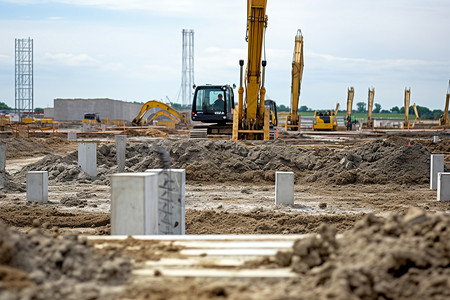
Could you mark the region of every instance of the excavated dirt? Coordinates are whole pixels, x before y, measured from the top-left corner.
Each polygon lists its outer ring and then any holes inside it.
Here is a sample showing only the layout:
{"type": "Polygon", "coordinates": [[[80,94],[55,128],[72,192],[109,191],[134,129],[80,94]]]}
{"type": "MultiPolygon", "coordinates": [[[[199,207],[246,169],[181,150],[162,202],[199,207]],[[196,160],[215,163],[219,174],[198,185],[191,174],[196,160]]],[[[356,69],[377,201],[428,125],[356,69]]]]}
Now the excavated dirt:
{"type": "Polygon", "coordinates": [[[53,137],[49,138],[2,138],[0,141],[6,144],[7,149],[6,158],[11,159],[29,157],[34,157],[48,154],[53,153],[63,153],[68,151],[66,150],[71,150],[76,149],[76,143],[70,143],[65,139],[58,137],[53,137]]]}
{"type": "MultiPolygon", "coordinates": [[[[118,291],[117,286],[125,284],[127,276],[130,270],[130,264],[128,260],[121,258],[99,256],[89,247],[84,239],[75,235],[65,236],[60,236],[56,233],[51,236],[45,234],[38,228],[31,229],[27,234],[22,234],[8,228],[0,222],[0,294],[2,299],[95,299],[108,294],[108,290],[118,291]]],[[[39,223],[35,222],[33,227],[38,227],[39,223]]]]}
{"type": "MultiPolygon", "coordinates": [[[[325,147],[314,149],[291,146],[280,140],[270,144],[259,144],[248,146],[230,141],[179,140],[165,139],[134,145],[128,145],[126,155],[126,172],[140,172],[153,168],[159,168],[162,164],[156,147],[162,147],[169,153],[173,168],[185,168],[187,181],[208,182],[274,182],[276,171],[294,171],[297,182],[318,182],[341,185],[358,183],[371,184],[395,183],[400,184],[422,184],[428,182],[429,150],[419,143],[406,144],[397,140],[377,140],[368,142],[358,147],[331,148],[325,147]]],[[[76,152],[66,156],[60,156],[51,154],[36,163],[28,165],[15,175],[12,180],[15,183],[22,182],[27,172],[31,170],[49,171],[49,180],[57,182],[66,182],[75,181],[89,183],[108,184],[107,176],[117,171],[115,145],[104,144],[98,147],[98,175],[94,178],[85,175],[77,165],[76,152]]]]}

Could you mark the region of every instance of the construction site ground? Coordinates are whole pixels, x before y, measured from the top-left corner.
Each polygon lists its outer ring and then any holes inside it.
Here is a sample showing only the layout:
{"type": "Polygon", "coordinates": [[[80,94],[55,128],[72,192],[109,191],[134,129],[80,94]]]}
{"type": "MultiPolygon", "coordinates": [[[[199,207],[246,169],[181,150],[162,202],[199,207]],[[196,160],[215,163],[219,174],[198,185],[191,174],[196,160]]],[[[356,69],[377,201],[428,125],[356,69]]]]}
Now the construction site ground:
{"type": "MultiPolygon", "coordinates": [[[[430,190],[429,177],[430,153],[444,153],[446,164],[450,158],[450,140],[445,132],[371,132],[355,134],[314,134],[310,132],[291,134],[282,133],[277,141],[233,142],[229,140],[189,139],[185,133],[137,133],[129,130],[127,151],[126,172],[138,172],[160,167],[160,161],[153,147],[158,144],[169,152],[173,168],[186,168],[186,235],[242,235],[248,245],[258,243],[259,235],[267,235],[266,242],[284,246],[279,249],[290,253],[289,259],[283,259],[281,255],[251,255],[230,267],[216,262],[209,275],[189,276],[168,276],[163,270],[167,259],[185,259],[181,252],[191,244],[173,241],[127,239],[110,243],[100,237],[110,235],[110,176],[116,172],[114,137],[92,134],[81,139],[98,142],[98,176],[92,179],[81,172],[76,163],[77,142],[68,142],[63,134],[32,138],[2,138],[7,145],[7,185],[0,195],[0,241],[0,299],[59,299],[304,299],[308,298],[365,299],[395,298],[410,299],[444,299],[449,296],[450,284],[449,270],[450,263],[449,224],[450,202],[437,202],[435,190],[430,190]],[[27,203],[26,198],[26,171],[44,170],[49,172],[49,202],[45,204],[27,203]],[[292,171],[295,175],[295,197],[293,206],[275,206],[275,171],[292,171]],[[260,270],[261,277],[254,273],[233,273],[221,275],[220,270],[245,270],[260,270]],[[96,257],[97,268],[95,272],[86,266],[92,259],[96,257]],[[421,256],[420,251],[430,251],[433,262],[421,256]],[[427,244],[433,232],[437,245],[427,244]],[[55,266],[59,273],[45,268],[46,264],[55,266]],[[144,276],[135,270],[144,269],[150,272],[144,276]],[[440,135],[439,143],[433,143],[433,135],[440,135]],[[24,262],[24,256],[41,256],[24,262]],[[399,249],[403,244],[416,249],[399,249]],[[384,262],[391,253],[395,260],[384,262]],[[157,267],[149,267],[150,263],[160,262],[157,267]],[[433,249],[440,243],[444,243],[441,249],[433,249]],[[424,230],[423,239],[416,233],[424,230]],[[297,247],[306,247],[306,252],[297,247]]],[[[216,241],[208,241],[208,247],[224,248],[216,241]]],[[[207,259],[206,251],[188,259],[207,259]]]]}

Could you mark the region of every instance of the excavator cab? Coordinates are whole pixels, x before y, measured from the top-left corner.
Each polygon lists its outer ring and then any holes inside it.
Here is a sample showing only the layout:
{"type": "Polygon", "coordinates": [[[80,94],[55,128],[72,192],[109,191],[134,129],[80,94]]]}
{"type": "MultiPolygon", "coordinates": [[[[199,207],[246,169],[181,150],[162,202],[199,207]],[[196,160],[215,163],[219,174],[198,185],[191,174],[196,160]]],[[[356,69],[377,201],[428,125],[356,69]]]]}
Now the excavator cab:
{"type": "Polygon", "coordinates": [[[200,121],[204,123],[214,123],[223,124],[233,122],[234,96],[233,88],[228,85],[205,85],[196,87],[193,100],[191,117],[193,121],[200,121]]]}
{"type": "Polygon", "coordinates": [[[265,106],[269,106],[270,112],[270,122],[271,126],[278,126],[278,120],[277,113],[276,102],[273,100],[265,100],[264,102],[265,106]]]}

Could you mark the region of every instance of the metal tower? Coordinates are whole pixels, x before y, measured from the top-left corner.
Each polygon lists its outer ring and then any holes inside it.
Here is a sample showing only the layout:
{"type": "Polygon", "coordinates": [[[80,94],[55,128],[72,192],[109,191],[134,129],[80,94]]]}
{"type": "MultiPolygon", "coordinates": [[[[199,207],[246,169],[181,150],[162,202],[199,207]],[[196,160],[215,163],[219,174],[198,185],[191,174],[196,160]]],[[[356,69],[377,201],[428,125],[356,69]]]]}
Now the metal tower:
{"type": "Polygon", "coordinates": [[[34,95],[33,64],[33,39],[27,38],[29,39],[15,39],[15,108],[21,120],[23,113],[32,113],[34,110],[34,95]]]}
{"type": "Polygon", "coordinates": [[[181,105],[191,105],[191,101],[193,89],[194,81],[194,30],[183,29],[182,32],[182,85],[181,83],[182,100],[181,105]]]}

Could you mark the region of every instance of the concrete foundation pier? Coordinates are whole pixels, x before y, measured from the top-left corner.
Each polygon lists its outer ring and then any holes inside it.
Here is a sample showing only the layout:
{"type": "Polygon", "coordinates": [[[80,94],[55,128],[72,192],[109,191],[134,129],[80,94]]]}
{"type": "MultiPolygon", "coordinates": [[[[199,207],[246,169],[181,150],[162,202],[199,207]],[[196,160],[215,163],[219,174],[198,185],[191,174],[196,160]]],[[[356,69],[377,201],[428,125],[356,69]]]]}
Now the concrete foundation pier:
{"type": "Polygon", "coordinates": [[[101,128],[102,132],[106,132],[106,124],[101,124],[101,128]]]}
{"type": "Polygon", "coordinates": [[[185,169],[149,169],[145,172],[156,174],[158,175],[158,234],[165,235],[185,235],[185,175],[185,169]]]}
{"type": "Polygon", "coordinates": [[[125,166],[126,154],[126,150],[127,136],[125,135],[117,135],[115,136],[116,150],[116,155],[118,167],[118,173],[120,173],[124,172],[125,166]]]}
{"type": "Polygon", "coordinates": [[[444,155],[442,154],[431,154],[430,161],[430,189],[435,190],[437,189],[437,174],[440,172],[444,172],[444,155]]]}
{"type": "Polygon", "coordinates": [[[26,178],[27,201],[31,202],[46,203],[48,202],[48,171],[31,171],[27,173],[26,178]]]}
{"type": "Polygon", "coordinates": [[[81,132],[84,132],[82,133],[87,132],[88,132],[88,124],[87,123],[83,123],[81,127],[81,132]]]}
{"type": "Polygon", "coordinates": [[[294,205],[294,172],[276,172],[275,181],[275,205],[294,205]]]}
{"type": "Polygon", "coordinates": [[[6,181],[6,170],[5,172],[6,164],[6,144],[2,142],[0,142],[0,189],[5,187],[6,181]]]}
{"type": "Polygon", "coordinates": [[[446,172],[439,172],[437,175],[437,200],[440,201],[450,201],[450,173],[446,172]]]}
{"type": "Polygon", "coordinates": [[[76,141],[77,139],[77,133],[75,132],[69,132],[68,131],[67,136],[68,141],[76,141]]]}
{"type": "Polygon", "coordinates": [[[111,235],[153,235],[158,234],[158,174],[146,172],[144,173],[128,173],[116,174],[111,176],[111,235]]]}
{"type": "Polygon", "coordinates": [[[89,143],[82,142],[78,143],[78,164],[84,172],[90,176],[94,177],[97,176],[97,144],[95,143],[89,143]]]}
{"type": "Polygon", "coordinates": [[[439,139],[439,137],[437,136],[433,136],[433,143],[437,143],[439,139]]]}

